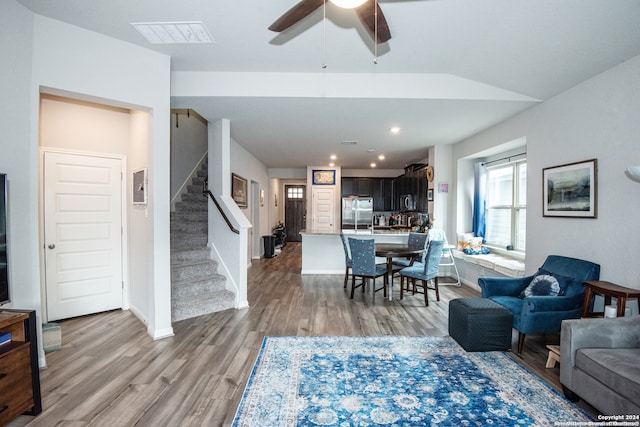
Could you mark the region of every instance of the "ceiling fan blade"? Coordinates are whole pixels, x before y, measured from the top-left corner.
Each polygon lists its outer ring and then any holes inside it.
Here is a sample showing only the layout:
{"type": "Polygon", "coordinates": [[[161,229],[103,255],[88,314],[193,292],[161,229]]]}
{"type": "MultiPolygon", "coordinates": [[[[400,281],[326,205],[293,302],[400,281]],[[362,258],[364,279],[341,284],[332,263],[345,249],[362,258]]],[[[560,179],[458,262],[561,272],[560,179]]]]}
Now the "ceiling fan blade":
{"type": "Polygon", "coordinates": [[[379,44],[387,42],[391,37],[390,31],[387,22],[379,5],[373,0],[368,0],[366,3],[355,9],[359,18],[373,39],[379,44]],[[377,38],[375,37],[376,27],[376,17],[374,11],[374,7],[377,8],[377,38]]]}
{"type": "Polygon", "coordinates": [[[285,30],[310,14],[324,4],[324,0],[302,0],[269,26],[268,29],[275,32],[281,32],[285,30]]]}

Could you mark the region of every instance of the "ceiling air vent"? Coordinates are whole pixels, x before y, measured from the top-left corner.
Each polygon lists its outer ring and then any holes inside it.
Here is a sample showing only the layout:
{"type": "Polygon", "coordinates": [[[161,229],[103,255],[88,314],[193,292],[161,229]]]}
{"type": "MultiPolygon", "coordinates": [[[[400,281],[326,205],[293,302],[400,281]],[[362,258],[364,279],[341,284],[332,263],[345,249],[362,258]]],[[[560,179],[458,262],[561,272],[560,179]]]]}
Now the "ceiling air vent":
{"type": "Polygon", "coordinates": [[[152,44],[203,44],[215,42],[202,22],[142,22],[140,23],[131,23],[132,26],[152,44]]]}
{"type": "Polygon", "coordinates": [[[342,145],[355,145],[359,142],[357,141],[350,141],[346,140],[341,142],[342,145]]]}

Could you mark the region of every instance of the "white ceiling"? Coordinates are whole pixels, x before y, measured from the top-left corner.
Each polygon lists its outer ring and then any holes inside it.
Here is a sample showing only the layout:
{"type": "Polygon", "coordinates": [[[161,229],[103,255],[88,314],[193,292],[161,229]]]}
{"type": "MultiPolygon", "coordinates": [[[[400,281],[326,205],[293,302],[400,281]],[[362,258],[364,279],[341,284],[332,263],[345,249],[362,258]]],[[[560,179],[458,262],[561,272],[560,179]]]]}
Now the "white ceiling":
{"type": "Polygon", "coordinates": [[[379,0],[393,38],[376,49],[353,12],[327,4],[325,25],[321,8],[284,33],[273,33],[266,28],[298,0],[120,0],[98,1],[76,0],[17,0],[33,12],[133,43],[172,56],[172,108],[192,108],[209,120],[230,119],[232,137],[269,167],[282,168],[326,164],[331,153],[338,156],[337,165],[349,168],[366,168],[373,157],[367,150],[387,155],[378,167],[395,169],[424,158],[429,145],[455,143],[555,95],[640,53],[640,0],[379,0]],[[205,45],[150,45],[129,23],[148,21],[202,21],[217,43],[205,45]],[[397,124],[403,130],[397,135],[389,135],[388,128],[397,124]],[[342,140],[357,140],[357,146],[343,146],[342,140]]]}

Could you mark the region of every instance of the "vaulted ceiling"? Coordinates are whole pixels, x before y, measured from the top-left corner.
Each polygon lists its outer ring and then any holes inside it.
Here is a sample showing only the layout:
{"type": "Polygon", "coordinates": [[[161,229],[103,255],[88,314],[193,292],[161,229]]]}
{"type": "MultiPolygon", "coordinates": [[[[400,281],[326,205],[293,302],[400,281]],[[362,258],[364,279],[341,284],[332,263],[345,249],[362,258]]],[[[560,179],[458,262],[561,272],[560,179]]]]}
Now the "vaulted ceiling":
{"type": "Polygon", "coordinates": [[[269,167],[282,168],[327,164],[330,153],[339,156],[335,164],[349,168],[366,168],[375,155],[386,154],[380,168],[399,168],[425,157],[428,146],[457,142],[548,99],[640,53],[640,0],[379,0],[393,38],[376,47],[354,11],[341,9],[329,3],[281,34],[267,30],[276,19],[296,4],[297,0],[135,0],[88,1],[84,0],[17,0],[34,12],[172,56],[172,108],[192,108],[209,120],[230,119],[232,137],[269,167]],[[202,21],[216,43],[164,45],[150,44],[131,26],[133,22],[202,21]],[[401,132],[391,135],[388,128],[399,125],[401,132]],[[357,145],[342,145],[344,141],[358,141],[357,145]]]}

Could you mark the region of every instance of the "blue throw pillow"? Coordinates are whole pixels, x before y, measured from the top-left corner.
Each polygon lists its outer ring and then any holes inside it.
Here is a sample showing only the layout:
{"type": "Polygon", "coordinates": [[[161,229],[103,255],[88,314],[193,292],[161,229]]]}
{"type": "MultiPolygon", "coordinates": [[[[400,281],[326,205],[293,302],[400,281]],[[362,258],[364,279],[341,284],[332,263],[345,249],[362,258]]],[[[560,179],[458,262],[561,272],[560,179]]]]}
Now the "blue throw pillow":
{"type": "Polygon", "coordinates": [[[480,249],[464,248],[463,252],[468,255],[474,255],[489,254],[490,250],[486,247],[482,246],[480,249]]]}
{"type": "Polygon", "coordinates": [[[540,274],[535,276],[529,285],[521,292],[520,297],[523,298],[535,296],[557,296],[560,291],[560,285],[558,280],[554,276],[545,274],[540,274]]]}
{"type": "Polygon", "coordinates": [[[570,277],[565,276],[550,272],[544,269],[540,268],[536,274],[537,275],[549,275],[554,277],[558,282],[560,287],[559,296],[564,296],[568,287],[573,283],[575,279],[570,277]]]}

